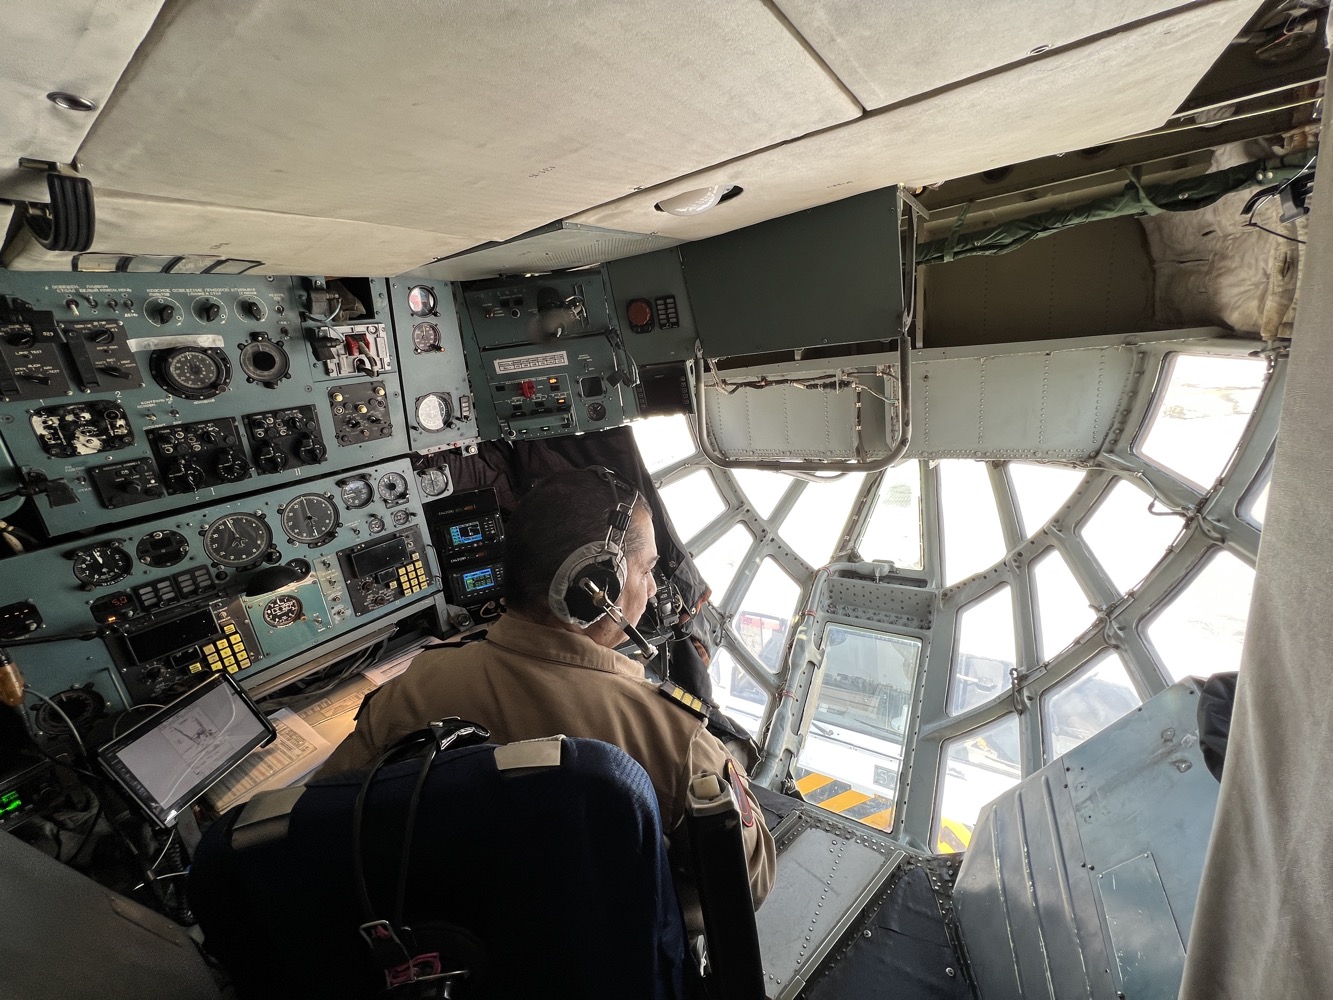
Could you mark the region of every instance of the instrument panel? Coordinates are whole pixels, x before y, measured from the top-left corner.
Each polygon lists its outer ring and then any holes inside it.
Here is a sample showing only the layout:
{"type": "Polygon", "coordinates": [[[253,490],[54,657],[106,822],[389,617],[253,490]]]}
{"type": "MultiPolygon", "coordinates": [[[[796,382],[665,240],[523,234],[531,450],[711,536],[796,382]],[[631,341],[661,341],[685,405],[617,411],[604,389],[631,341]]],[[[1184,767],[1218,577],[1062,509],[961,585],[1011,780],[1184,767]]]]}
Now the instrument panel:
{"type": "Polygon", "coordinates": [[[327,291],[322,279],[143,275],[64,275],[6,273],[0,299],[0,432],[31,493],[46,533],[53,536],[115,524],[130,513],[138,519],[267,488],[271,477],[322,475],[408,452],[401,382],[398,378],[386,281],[368,280],[361,316],[347,317],[321,309],[327,291]]]}
{"type": "Polygon", "coordinates": [[[422,500],[407,458],[358,469],[353,475],[315,478],[89,537],[5,560],[5,570],[17,583],[12,590],[42,623],[24,638],[71,634],[79,638],[22,647],[23,662],[33,676],[56,676],[72,687],[90,682],[109,701],[128,704],[162,701],[205,670],[227,670],[243,681],[290,656],[337,637],[367,622],[413,605],[441,589],[439,567],[424,541],[422,500]],[[350,483],[364,484],[365,492],[346,489],[350,483]]]}

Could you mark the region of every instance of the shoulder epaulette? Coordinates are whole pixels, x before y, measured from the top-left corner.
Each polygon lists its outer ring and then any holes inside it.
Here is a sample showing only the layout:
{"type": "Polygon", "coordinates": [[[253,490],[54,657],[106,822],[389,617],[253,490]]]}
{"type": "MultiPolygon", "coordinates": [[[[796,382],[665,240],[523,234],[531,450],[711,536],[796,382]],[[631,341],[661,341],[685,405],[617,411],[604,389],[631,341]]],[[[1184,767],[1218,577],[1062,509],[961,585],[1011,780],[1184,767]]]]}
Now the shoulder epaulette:
{"type": "Polygon", "coordinates": [[[659,692],[664,696],[702,719],[706,720],[710,719],[710,712],[708,707],[702,699],[671,681],[664,681],[658,685],[659,692]]]}

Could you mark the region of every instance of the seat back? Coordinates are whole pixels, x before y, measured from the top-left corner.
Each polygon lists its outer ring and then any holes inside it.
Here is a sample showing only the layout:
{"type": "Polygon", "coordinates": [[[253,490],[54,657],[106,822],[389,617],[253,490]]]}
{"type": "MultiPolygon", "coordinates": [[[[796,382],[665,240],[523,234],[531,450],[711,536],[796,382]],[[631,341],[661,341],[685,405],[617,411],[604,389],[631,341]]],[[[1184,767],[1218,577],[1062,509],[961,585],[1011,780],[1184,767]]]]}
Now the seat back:
{"type": "MultiPolygon", "coordinates": [[[[468,965],[468,975],[454,986],[453,997],[682,997],[686,994],[687,942],[665,852],[655,792],[643,768],[620,749],[597,741],[563,738],[555,766],[542,766],[528,744],[471,746],[440,753],[425,776],[409,862],[402,925],[436,931],[409,951],[439,949],[442,965],[468,965]]],[[[353,813],[363,776],[354,772],[309,785],[287,811],[259,825],[241,819],[241,806],[213,824],[196,853],[188,891],[209,949],[232,974],[240,997],[372,997],[385,989],[385,971],[358,930],[366,921],[354,874],[353,813]]],[[[391,917],[409,802],[422,765],[413,758],[383,768],[370,785],[366,804],[361,855],[372,907],[379,918],[391,917]]]]}

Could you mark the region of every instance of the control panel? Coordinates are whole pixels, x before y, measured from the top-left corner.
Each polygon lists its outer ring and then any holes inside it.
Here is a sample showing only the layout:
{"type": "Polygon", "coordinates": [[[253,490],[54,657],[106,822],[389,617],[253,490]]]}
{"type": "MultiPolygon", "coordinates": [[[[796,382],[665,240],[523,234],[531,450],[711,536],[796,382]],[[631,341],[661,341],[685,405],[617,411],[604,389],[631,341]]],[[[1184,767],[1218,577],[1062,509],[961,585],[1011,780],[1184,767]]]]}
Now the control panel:
{"type": "Polygon", "coordinates": [[[200,673],[224,669],[244,681],[269,668],[439,590],[440,572],[423,538],[422,497],[409,461],[403,458],[333,475],[285,482],[248,498],[210,503],[187,512],[113,530],[8,559],[3,563],[17,601],[0,609],[0,625],[8,637],[70,639],[21,646],[24,668],[47,687],[92,685],[111,703],[162,702],[200,673]]]}
{"type": "Polygon", "coordinates": [[[573,276],[544,276],[524,285],[488,281],[463,292],[465,331],[474,386],[478,399],[478,425],[484,438],[532,439],[606,429],[637,415],[636,390],[639,374],[609,310],[605,285],[599,272],[588,272],[573,276]]]}
{"type": "Polygon", "coordinates": [[[395,279],[389,282],[397,355],[404,359],[402,377],[407,412],[408,434],[412,450],[423,453],[452,449],[475,452],[479,436],[474,397],[455,308],[453,286],[447,283],[395,279]]]}
{"type": "Polygon", "coordinates": [[[147,518],[268,488],[269,477],[318,476],[404,454],[409,450],[387,281],[362,279],[353,307],[344,307],[321,278],[8,273],[0,281],[0,432],[48,537],[101,528],[126,517],[147,518]]]}

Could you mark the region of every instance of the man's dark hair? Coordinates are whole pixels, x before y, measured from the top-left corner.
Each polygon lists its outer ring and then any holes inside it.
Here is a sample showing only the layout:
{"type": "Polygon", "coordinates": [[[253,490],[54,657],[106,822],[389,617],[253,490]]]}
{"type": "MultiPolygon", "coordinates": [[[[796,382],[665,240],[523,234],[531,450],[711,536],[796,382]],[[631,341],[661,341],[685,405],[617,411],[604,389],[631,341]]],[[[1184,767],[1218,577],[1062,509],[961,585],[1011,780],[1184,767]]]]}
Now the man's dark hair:
{"type": "MultiPolygon", "coordinates": [[[[634,497],[636,517],[639,507],[648,510],[644,499],[625,483],[612,484],[604,475],[590,468],[557,473],[541,481],[522,498],[506,526],[505,550],[503,562],[507,605],[538,619],[550,616],[549,591],[551,581],[568,555],[580,546],[606,538],[609,516],[617,502],[627,503],[634,497]]],[[[651,532],[636,530],[633,520],[624,541],[627,557],[644,545],[651,532]]]]}

